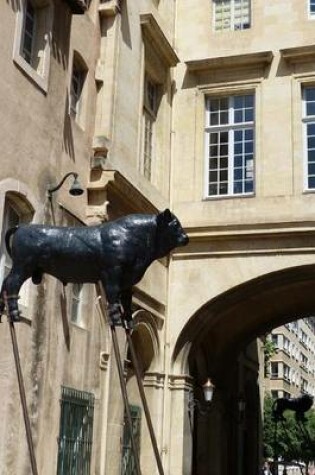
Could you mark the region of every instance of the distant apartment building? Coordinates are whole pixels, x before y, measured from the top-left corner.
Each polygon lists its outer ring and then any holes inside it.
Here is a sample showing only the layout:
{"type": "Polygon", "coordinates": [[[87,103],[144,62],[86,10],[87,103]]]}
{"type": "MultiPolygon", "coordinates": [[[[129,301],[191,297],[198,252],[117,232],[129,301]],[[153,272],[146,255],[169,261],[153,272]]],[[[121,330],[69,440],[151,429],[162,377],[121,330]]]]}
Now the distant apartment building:
{"type": "Polygon", "coordinates": [[[309,394],[314,397],[315,395],[315,323],[314,318],[307,318],[294,321],[274,329],[269,337],[273,343],[275,348],[275,353],[271,358],[267,370],[265,387],[266,391],[270,392],[273,398],[286,397],[297,397],[303,394],[309,394]]]}

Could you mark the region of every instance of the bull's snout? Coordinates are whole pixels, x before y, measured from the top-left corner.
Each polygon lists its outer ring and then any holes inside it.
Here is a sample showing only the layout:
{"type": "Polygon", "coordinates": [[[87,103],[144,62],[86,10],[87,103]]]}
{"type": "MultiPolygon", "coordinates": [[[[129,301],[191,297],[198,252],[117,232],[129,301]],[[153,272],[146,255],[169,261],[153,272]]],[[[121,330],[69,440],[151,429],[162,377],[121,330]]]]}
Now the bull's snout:
{"type": "Polygon", "coordinates": [[[181,237],[180,244],[180,245],[185,246],[189,243],[189,237],[185,234],[181,237]]]}

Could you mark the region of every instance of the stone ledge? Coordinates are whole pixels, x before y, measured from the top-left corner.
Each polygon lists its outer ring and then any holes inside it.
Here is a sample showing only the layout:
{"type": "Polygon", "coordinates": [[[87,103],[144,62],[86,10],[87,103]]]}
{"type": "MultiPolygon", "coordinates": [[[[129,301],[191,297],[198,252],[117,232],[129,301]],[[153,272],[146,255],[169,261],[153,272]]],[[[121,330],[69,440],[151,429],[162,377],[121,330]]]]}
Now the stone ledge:
{"type": "Polygon", "coordinates": [[[105,17],[109,17],[114,16],[121,11],[120,6],[120,0],[101,0],[98,10],[100,15],[105,17]]]}
{"type": "Polygon", "coordinates": [[[305,45],[307,46],[302,46],[289,48],[281,49],[280,50],[281,57],[289,63],[307,62],[314,61],[315,57],[315,45],[305,45]]]}
{"type": "Polygon", "coordinates": [[[260,67],[264,67],[268,65],[272,62],[274,56],[272,51],[265,51],[261,52],[258,52],[246,54],[227,56],[214,57],[187,61],[185,63],[187,67],[190,72],[198,72],[221,69],[232,68],[241,68],[253,66],[260,67]]]}
{"type": "Polygon", "coordinates": [[[175,51],[155,18],[152,13],[147,13],[143,14],[140,14],[140,22],[141,26],[145,39],[152,43],[157,50],[158,53],[167,67],[172,67],[176,66],[179,61],[179,59],[175,51]]]}

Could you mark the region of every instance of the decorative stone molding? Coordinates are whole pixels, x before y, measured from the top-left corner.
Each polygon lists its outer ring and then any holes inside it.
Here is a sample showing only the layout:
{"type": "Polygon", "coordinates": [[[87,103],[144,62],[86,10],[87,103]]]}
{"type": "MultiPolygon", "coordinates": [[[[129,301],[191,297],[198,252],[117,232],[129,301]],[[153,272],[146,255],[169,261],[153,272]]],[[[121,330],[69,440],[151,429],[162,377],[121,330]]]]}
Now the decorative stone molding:
{"type": "Polygon", "coordinates": [[[238,55],[224,56],[207,58],[187,61],[185,63],[187,67],[190,72],[199,72],[222,69],[231,68],[257,67],[265,67],[269,65],[272,61],[273,55],[272,51],[264,51],[262,52],[258,52],[246,54],[238,55]]]}
{"type": "Polygon", "coordinates": [[[149,387],[157,389],[162,389],[164,386],[165,374],[152,372],[152,373],[147,372],[144,376],[143,381],[144,388],[145,387],[149,387]]]}
{"type": "Polygon", "coordinates": [[[193,378],[189,375],[170,375],[169,378],[168,385],[170,390],[173,391],[191,391],[193,387],[193,378]]]}
{"type": "Polygon", "coordinates": [[[280,53],[282,58],[288,62],[290,64],[314,61],[315,57],[315,45],[311,45],[294,47],[290,48],[280,49],[280,53]]]}
{"type": "Polygon", "coordinates": [[[87,187],[88,191],[88,207],[87,214],[89,218],[93,217],[114,218],[127,213],[141,212],[148,213],[158,213],[157,209],[138,189],[119,172],[115,170],[108,170],[104,171],[96,170],[98,176],[92,177],[87,187]],[[111,203],[115,203],[115,208],[109,211],[109,207],[111,203]]]}
{"type": "Polygon", "coordinates": [[[152,13],[147,13],[143,14],[140,14],[140,22],[142,29],[145,41],[149,42],[152,47],[152,44],[157,51],[163,62],[167,67],[172,67],[176,66],[179,61],[179,59],[175,51],[155,18],[152,13]]]}
{"type": "Polygon", "coordinates": [[[190,242],[185,251],[179,251],[174,253],[173,258],[176,259],[185,257],[198,258],[246,255],[277,255],[284,254],[315,253],[315,227],[310,223],[286,223],[281,225],[276,223],[269,223],[259,224],[252,225],[250,230],[245,226],[226,226],[225,229],[219,230],[210,228],[190,228],[187,225],[185,228],[189,236],[190,242]]]}
{"type": "Polygon", "coordinates": [[[120,0],[101,0],[99,6],[99,14],[102,16],[106,17],[115,16],[116,14],[120,12],[120,0]]]}
{"type": "Polygon", "coordinates": [[[106,371],[108,369],[109,355],[110,357],[109,353],[105,352],[101,352],[100,355],[99,366],[101,370],[105,370],[106,371]]]}

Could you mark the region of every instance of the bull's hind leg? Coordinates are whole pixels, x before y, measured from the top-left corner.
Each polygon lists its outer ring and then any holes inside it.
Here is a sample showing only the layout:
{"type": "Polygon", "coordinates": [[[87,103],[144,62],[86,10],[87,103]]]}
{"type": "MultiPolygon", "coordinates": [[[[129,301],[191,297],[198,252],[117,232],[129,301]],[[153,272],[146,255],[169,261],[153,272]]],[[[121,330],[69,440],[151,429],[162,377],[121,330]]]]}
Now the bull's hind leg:
{"type": "Polygon", "coordinates": [[[4,296],[6,295],[7,300],[8,304],[8,308],[9,318],[13,321],[20,321],[20,314],[19,310],[18,305],[19,292],[22,285],[27,279],[31,275],[27,275],[24,269],[17,267],[13,266],[10,272],[3,282],[1,290],[1,294],[0,315],[2,315],[4,308],[4,296]]]}

